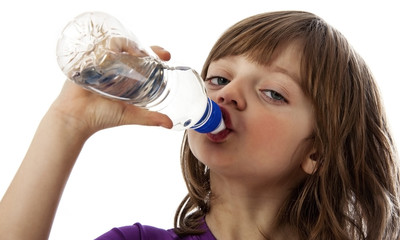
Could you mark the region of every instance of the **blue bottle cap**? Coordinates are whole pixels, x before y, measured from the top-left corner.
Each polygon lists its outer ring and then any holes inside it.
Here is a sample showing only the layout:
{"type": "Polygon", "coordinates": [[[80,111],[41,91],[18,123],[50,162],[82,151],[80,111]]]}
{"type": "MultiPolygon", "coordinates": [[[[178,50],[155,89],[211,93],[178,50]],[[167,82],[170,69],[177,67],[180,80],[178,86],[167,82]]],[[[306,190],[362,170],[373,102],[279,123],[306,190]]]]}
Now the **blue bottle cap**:
{"type": "Polygon", "coordinates": [[[198,123],[197,123],[191,128],[198,132],[203,133],[208,133],[212,132],[217,129],[220,125],[222,120],[222,113],[219,107],[215,102],[208,98],[208,102],[207,107],[204,114],[198,123]]]}

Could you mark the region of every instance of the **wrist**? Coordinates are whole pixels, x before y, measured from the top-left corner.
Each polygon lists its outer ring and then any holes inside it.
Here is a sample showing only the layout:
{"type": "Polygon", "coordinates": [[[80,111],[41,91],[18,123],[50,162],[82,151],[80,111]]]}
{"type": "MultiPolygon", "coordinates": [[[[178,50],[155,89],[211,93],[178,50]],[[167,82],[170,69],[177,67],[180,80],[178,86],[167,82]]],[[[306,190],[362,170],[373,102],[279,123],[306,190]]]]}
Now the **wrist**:
{"type": "Polygon", "coordinates": [[[52,106],[44,116],[40,125],[43,125],[49,130],[56,134],[60,134],[65,140],[63,141],[69,140],[78,143],[84,143],[90,136],[94,134],[94,131],[90,130],[84,120],[78,118],[71,114],[65,111],[59,111],[56,107],[52,106]]]}

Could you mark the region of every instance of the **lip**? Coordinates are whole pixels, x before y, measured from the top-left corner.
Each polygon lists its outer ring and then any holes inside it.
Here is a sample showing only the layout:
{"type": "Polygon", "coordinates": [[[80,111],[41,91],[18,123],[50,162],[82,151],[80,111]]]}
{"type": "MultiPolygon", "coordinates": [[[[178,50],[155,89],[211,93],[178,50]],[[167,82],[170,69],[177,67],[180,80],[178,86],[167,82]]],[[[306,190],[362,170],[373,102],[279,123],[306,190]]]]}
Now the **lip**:
{"type": "Polygon", "coordinates": [[[232,128],[232,124],[229,112],[224,108],[220,106],[220,107],[222,114],[222,116],[226,127],[227,128],[216,134],[208,133],[206,134],[209,140],[213,142],[220,143],[224,141],[233,130],[232,128]]]}

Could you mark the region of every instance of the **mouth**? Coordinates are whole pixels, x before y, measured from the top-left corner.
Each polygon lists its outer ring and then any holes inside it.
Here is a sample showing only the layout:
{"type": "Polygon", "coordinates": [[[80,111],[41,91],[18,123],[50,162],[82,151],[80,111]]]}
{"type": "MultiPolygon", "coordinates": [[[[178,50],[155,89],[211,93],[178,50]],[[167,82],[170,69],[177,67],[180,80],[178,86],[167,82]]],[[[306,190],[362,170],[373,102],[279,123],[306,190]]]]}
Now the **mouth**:
{"type": "Polygon", "coordinates": [[[230,115],[228,111],[222,107],[220,107],[221,109],[223,119],[226,126],[226,129],[222,130],[222,131],[215,134],[210,133],[206,134],[210,141],[211,140],[213,142],[219,143],[224,141],[232,131],[233,131],[232,126],[230,115]]]}

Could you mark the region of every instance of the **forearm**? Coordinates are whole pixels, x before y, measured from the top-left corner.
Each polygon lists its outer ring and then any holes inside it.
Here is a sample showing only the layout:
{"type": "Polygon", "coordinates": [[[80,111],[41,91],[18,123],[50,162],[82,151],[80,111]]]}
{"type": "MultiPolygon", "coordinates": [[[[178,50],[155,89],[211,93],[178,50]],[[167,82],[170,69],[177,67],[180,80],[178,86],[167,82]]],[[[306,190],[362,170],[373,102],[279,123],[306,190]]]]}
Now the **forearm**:
{"type": "Polygon", "coordinates": [[[41,122],[25,157],[9,188],[5,194],[0,204],[0,239],[27,239],[31,240],[38,239],[42,240],[47,239],[49,234],[56,210],[65,185],[78,155],[86,139],[70,129],[64,122],[60,122],[54,115],[48,113],[41,122]]]}
{"type": "Polygon", "coordinates": [[[0,240],[24,239],[35,240],[47,240],[57,207],[66,183],[83,145],[89,136],[102,129],[129,124],[137,124],[142,125],[172,127],[172,122],[166,115],[144,109],[119,101],[113,101],[92,93],[67,80],[60,94],[41,122],[25,157],[11,184],[0,203],[0,240]]]}

